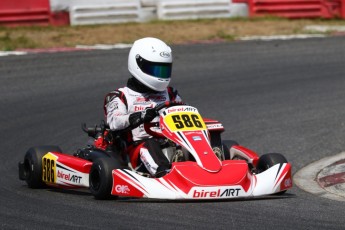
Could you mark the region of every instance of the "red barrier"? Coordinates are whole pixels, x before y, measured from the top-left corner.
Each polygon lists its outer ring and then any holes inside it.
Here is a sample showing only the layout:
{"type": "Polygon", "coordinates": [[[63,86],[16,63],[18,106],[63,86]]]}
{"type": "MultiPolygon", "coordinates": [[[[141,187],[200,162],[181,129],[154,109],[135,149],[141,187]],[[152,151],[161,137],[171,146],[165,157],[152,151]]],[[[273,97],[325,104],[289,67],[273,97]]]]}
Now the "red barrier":
{"type": "Polygon", "coordinates": [[[67,12],[63,12],[53,13],[50,12],[50,4],[49,0],[0,0],[0,25],[5,26],[18,26],[41,25],[45,26],[50,25],[69,25],[69,17],[67,12]]]}
{"type": "Polygon", "coordinates": [[[340,2],[341,6],[340,14],[341,18],[345,19],[345,0],[341,0],[340,2]]]}
{"type": "Polygon", "coordinates": [[[345,0],[324,0],[323,2],[322,0],[323,12],[323,18],[345,18],[343,17],[342,16],[342,6],[345,2],[345,0]]]}
{"type": "Polygon", "coordinates": [[[50,9],[49,0],[0,0],[0,25],[14,26],[21,25],[49,25],[50,9]]]}
{"type": "Polygon", "coordinates": [[[345,0],[249,0],[249,10],[250,16],[255,16],[272,15],[289,18],[295,19],[296,18],[326,18],[343,17],[345,16],[345,12],[342,13],[343,4],[345,0]]]}

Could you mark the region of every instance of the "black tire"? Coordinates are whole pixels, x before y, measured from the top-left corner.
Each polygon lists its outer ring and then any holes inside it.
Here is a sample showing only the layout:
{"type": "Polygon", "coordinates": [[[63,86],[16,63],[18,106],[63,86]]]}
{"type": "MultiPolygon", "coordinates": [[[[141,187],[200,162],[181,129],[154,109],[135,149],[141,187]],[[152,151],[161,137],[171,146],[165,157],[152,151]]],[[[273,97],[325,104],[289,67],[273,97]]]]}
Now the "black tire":
{"type": "MultiPolygon", "coordinates": [[[[288,163],[287,159],[281,154],[279,153],[270,153],[260,156],[260,157],[256,168],[258,173],[262,172],[268,169],[277,164],[286,163],[288,163]]],[[[282,191],[275,194],[280,195],[286,192],[286,191],[282,191]]]]}
{"type": "Polygon", "coordinates": [[[111,195],[111,191],[113,183],[112,178],[112,171],[113,169],[117,169],[124,168],[124,167],[117,158],[110,158],[106,157],[108,158],[99,158],[94,161],[90,171],[89,178],[89,188],[95,199],[102,200],[111,199],[111,198],[115,199],[117,197],[111,195]]]}
{"type": "Polygon", "coordinates": [[[230,148],[233,146],[238,146],[239,144],[239,143],[233,140],[226,140],[222,142],[223,151],[224,155],[224,159],[226,160],[230,160],[231,156],[230,155],[230,148]]]}
{"type": "Polygon", "coordinates": [[[284,163],[288,163],[288,162],[284,156],[282,154],[278,153],[270,153],[260,156],[257,166],[257,170],[260,172],[262,172],[268,169],[277,164],[284,163]]]}
{"type": "Polygon", "coordinates": [[[25,180],[28,185],[29,189],[30,188],[36,189],[45,187],[45,183],[42,180],[42,158],[46,153],[51,152],[56,152],[60,153],[63,151],[57,146],[39,146],[35,147],[31,147],[26,153],[24,159],[24,172],[25,180]]]}

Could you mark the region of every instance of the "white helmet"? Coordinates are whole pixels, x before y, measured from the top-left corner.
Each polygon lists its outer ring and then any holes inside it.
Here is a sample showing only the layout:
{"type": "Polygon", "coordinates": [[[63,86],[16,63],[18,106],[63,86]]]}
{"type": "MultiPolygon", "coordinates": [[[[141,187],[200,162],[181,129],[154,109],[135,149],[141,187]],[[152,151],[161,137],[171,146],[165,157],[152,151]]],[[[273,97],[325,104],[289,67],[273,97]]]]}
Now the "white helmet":
{"type": "Polygon", "coordinates": [[[149,37],[135,41],[129,53],[128,62],[128,68],[132,76],[151,89],[155,91],[164,91],[169,84],[170,83],[172,67],[172,59],[171,48],[162,41],[158,39],[149,37]]]}

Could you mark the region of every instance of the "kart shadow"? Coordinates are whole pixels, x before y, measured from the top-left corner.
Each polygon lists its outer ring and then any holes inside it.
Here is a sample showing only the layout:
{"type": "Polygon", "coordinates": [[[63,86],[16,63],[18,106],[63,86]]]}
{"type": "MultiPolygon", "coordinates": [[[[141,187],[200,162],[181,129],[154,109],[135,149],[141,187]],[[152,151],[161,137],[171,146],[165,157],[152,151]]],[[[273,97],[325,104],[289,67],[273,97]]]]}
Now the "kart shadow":
{"type": "Polygon", "coordinates": [[[202,199],[194,200],[196,199],[191,200],[185,199],[176,200],[160,199],[137,198],[126,198],[122,197],[117,199],[117,202],[126,202],[133,203],[131,202],[146,203],[204,203],[225,202],[241,202],[245,201],[247,202],[251,201],[268,200],[283,199],[287,199],[296,198],[296,194],[292,194],[286,193],[287,194],[277,195],[273,195],[257,197],[234,198],[230,199],[202,199]]]}
{"type": "Polygon", "coordinates": [[[92,195],[87,189],[83,190],[80,189],[76,190],[69,189],[53,188],[47,188],[46,190],[51,192],[64,194],[68,194],[82,196],[88,196],[92,197],[92,195]]]}
{"type": "MultiPolygon", "coordinates": [[[[247,197],[227,199],[180,199],[176,200],[162,199],[156,199],[128,197],[113,197],[108,200],[116,200],[116,202],[141,203],[203,203],[226,202],[240,202],[247,201],[245,202],[253,201],[268,200],[283,199],[287,199],[296,198],[295,194],[286,193],[284,194],[275,194],[266,196],[254,197],[247,197]]],[[[81,196],[89,196],[93,199],[93,196],[88,189],[80,189],[76,190],[56,188],[46,188],[47,191],[59,193],[63,194],[67,194],[81,196]]]]}

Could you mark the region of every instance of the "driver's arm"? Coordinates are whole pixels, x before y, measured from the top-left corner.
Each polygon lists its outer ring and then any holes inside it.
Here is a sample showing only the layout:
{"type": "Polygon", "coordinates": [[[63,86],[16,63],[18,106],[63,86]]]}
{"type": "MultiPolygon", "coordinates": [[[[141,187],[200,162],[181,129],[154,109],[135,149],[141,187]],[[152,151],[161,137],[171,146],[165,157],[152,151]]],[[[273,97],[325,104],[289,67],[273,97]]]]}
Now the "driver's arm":
{"type": "Polygon", "coordinates": [[[109,126],[111,130],[120,130],[126,128],[130,125],[129,120],[129,115],[127,111],[127,107],[123,100],[121,99],[120,94],[114,93],[109,96],[110,95],[108,95],[104,105],[105,111],[106,121],[109,126]]]}
{"type": "Polygon", "coordinates": [[[182,102],[182,99],[179,94],[177,94],[175,100],[177,102],[182,102]]]}
{"type": "Polygon", "coordinates": [[[179,94],[177,90],[172,87],[168,87],[167,89],[169,97],[169,100],[172,101],[178,102],[182,102],[182,99],[179,94]]]}

